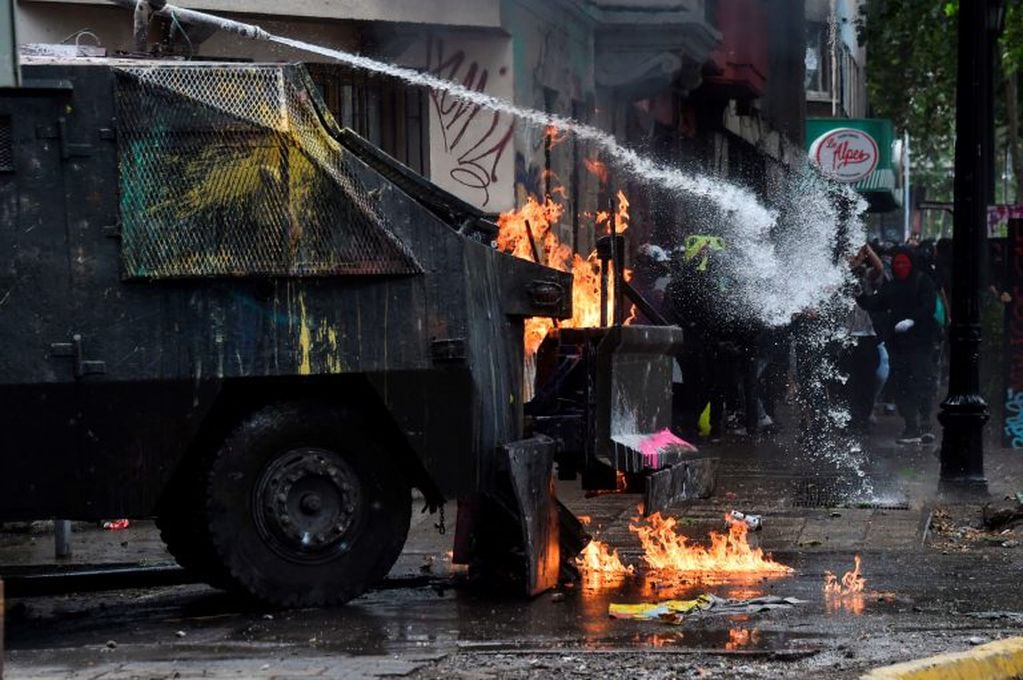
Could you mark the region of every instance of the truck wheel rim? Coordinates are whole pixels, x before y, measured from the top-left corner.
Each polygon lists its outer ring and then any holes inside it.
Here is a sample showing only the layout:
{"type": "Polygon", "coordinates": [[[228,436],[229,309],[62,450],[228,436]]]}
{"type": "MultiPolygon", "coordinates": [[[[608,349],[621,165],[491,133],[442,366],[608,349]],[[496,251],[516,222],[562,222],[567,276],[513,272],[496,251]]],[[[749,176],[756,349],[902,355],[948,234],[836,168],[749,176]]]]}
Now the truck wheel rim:
{"type": "Polygon", "coordinates": [[[347,461],[335,452],[316,448],[302,448],[289,451],[277,457],[264,468],[255,487],[253,515],[258,532],[267,545],[286,560],[302,563],[319,563],[328,561],[349,549],[354,527],[358,524],[361,502],[361,486],[357,475],[347,461]]]}

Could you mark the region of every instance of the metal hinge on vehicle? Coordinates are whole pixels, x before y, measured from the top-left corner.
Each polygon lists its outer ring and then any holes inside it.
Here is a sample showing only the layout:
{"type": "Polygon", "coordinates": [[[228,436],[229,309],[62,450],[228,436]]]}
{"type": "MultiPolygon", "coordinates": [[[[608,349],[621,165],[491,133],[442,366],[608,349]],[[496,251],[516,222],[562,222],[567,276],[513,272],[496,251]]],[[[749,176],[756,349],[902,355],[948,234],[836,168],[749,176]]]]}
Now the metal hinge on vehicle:
{"type": "Polygon", "coordinates": [[[51,343],[51,356],[71,358],[74,360],[74,377],[79,379],[87,375],[103,374],[107,373],[106,362],[99,360],[88,360],[84,358],[83,340],[81,334],[73,334],[71,342],[51,343]]]}

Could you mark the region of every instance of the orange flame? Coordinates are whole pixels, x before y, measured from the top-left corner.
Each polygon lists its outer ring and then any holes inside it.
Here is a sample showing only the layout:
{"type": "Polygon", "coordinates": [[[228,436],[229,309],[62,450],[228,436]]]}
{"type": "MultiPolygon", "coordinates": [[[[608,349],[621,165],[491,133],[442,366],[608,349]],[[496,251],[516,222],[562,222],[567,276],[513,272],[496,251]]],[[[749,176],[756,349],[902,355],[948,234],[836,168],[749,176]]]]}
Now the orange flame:
{"type": "Polygon", "coordinates": [[[545,144],[548,149],[551,149],[565,141],[569,137],[568,132],[559,136],[559,131],[557,127],[553,125],[548,125],[545,130],[544,137],[545,144]]]}
{"type": "MultiPolygon", "coordinates": [[[[630,203],[624,193],[619,189],[616,194],[618,202],[614,217],[614,227],[616,233],[621,234],[628,230],[630,223],[630,216],[629,211],[630,203]]],[[[598,226],[605,226],[606,233],[610,233],[610,212],[603,210],[597,212],[595,221],[598,226]]]]}
{"type": "Polygon", "coordinates": [[[607,544],[597,540],[591,540],[580,554],[577,559],[582,567],[589,572],[598,572],[608,574],[627,573],[634,573],[634,567],[624,565],[621,561],[617,549],[611,549],[607,544]]]}
{"type": "Polygon", "coordinates": [[[634,573],[634,566],[623,564],[616,549],[611,549],[603,542],[596,540],[591,540],[576,559],[585,581],[591,588],[617,581],[626,576],[634,573]]]}
{"type": "Polygon", "coordinates": [[[863,592],[865,588],[866,582],[860,571],[861,565],[861,559],[858,554],[854,556],[854,570],[845,573],[840,582],[833,573],[829,571],[825,571],[825,577],[824,592],[830,596],[844,596],[858,594],[863,592]]]}
{"type": "Polygon", "coordinates": [[[589,172],[598,178],[600,184],[607,184],[609,180],[609,171],[605,163],[597,159],[584,159],[583,161],[586,168],[589,172]]]}
{"type": "Polygon", "coordinates": [[[618,190],[616,195],[618,199],[618,207],[615,216],[615,231],[620,234],[626,232],[630,223],[630,216],[628,211],[630,203],[622,191],[618,190]]]}
{"type": "MultiPolygon", "coordinates": [[[[547,196],[541,204],[535,196],[529,196],[525,204],[517,210],[502,213],[498,219],[499,230],[497,245],[500,250],[520,258],[535,261],[550,267],[573,274],[573,287],[572,292],[573,318],[559,323],[564,327],[596,327],[600,325],[600,282],[602,265],[595,251],[584,259],[559,239],[555,229],[564,213],[564,207],[547,196]]],[[[525,321],[525,348],[528,355],[534,354],[550,330],[555,327],[554,321],[548,318],[533,317],[525,321]]],[[[619,204],[615,217],[616,228],[620,233],[629,227],[628,202],[623,193],[618,191],[619,204]]],[[[609,265],[606,319],[611,319],[613,315],[614,285],[613,265],[609,265]]],[[[623,272],[626,280],[630,280],[632,272],[627,269],[623,272]]],[[[633,307],[628,322],[636,315],[633,307]]]]}
{"type": "Polygon", "coordinates": [[[830,614],[844,610],[856,615],[862,614],[865,610],[867,598],[889,601],[894,601],[894,594],[887,592],[866,591],[866,581],[861,572],[861,559],[859,555],[854,555],[854,569],[844,574],[840,581],[831,571],[826,571],[824,587],[826,611],[830,614]]]}
{"type": "Polygon", "coordinates": [[[652,569],[674,571],[768,573],[790,573],[792,569],[765,556],[760,548],[752,548],[747,541],[747,525],[743,522],[733,521],[729,514],[724,517],[730,525],[728,534],[724,535],[710,531],[710,548],[687,544],[687,538],[676,531],[677,519],[670,517],[662,518],[659,512],[646,518],[646,524],[630,525],[630,530],[638,535],[644,550],[644,559],[652,569]]]}

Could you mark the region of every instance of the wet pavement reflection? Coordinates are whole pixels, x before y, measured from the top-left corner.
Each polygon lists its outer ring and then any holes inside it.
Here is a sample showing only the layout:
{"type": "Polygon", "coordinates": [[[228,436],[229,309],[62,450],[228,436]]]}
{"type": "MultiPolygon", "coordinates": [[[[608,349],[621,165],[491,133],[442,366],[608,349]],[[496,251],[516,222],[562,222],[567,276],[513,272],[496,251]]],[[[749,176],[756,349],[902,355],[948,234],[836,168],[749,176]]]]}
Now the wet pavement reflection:
{"type": "MultiPolygon", "coordinates": [[[[946,626],[950,620],[938,594],[952,575],[972,565],[968,558],[951,556],[925,563],[910,554],[898,557],[876,553],[863,555],[868,589],[848,596],[828,597],[823,588],[825,571],[851,564],[853,555],[779,553],[777,560],[794,568],[792,574],[702,574],[668,575],[642,569],[637,556],[628,555],[637,572],[598,584],[584,582],[529,600],[501,597],[472,588],[463,578],[444,575],[416,581],[393,581],[339,609],[275,611],[249,608],[230,597],[202,586],[180,586],[155,590],[22,599],[8,611],[8,650],[16,655],[37,650],[48,658],[59,656],[67,663],[92,663],[107,641],[117,641],[117,653],[133,658],[232,659],[271,654],[277,657],[362,657],[413,658],[442,655],[491,659],[507,654],[529,659],[561,654],[657,653],[774,659],[808,658],[841,642],[881,634],[895,622],[912,620],[914,626],[946,626]],[[804,601],[788,609],[728,615],[701,612],[684,616],[675,624],[658,620],[621,620],[608,617],[610,603],[634,604],[694,598],[707,592],[721,598],[794,597],[804,601]]],[[[997,572],[991,578],[1004,582],[999,599],[989,597],[991,583],[959,579],[958,607],[978,610],[1021,607],[1023,595],[1009,585],[1019,573],[997,572]]]]}

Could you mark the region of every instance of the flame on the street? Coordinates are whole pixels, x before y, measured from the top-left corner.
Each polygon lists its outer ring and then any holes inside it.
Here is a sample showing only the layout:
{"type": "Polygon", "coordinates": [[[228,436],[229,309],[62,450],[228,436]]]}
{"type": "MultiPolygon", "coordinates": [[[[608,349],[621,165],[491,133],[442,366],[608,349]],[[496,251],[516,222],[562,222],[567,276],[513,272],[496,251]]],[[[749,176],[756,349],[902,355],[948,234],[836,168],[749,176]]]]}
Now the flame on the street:
{"type": "MultiPolygon", "coordinates": [[[[499,232],[496,244],[501,251],[573,274],[573,287],[572,292],[573,318],[559,322],[562,327],[600,327],[600,284],[602,264],[594,251],[584,259],[558,237],[556,230],[565,208],[549,196],[545,197],[542,203],[532,194],[520,209],[503,213],[498,218],[499,232]]],[[[534,317],[525,321],[525,347],[527,355],[533,355],[549,331],[556,326],[551,318],[534,317]]],[[[618,205],[614,218],[616,233],[625,232],[629,226],[629,203],[623,192],[617,191],[618,205]]],[[[609,262],[606,318],[610,320],[613,316],[614,284],[613,265],[609,262]]],[[[601,212],[596,221],[606,232],[610,231],[610,215],[601,212]]],[[[626,268],[623,273],[624,280],[631,280],[632,271],[626,268]]],[[[626,324],[636,315],[633,307],[626,324]]]]}
{"type": "Polygon", "coordinates": [[[620,558],[617,549],[611,549],[606,543],[594,539],[590,541],[576,559],[577,564],[589,585],[596,586],[609,579],[613,580],[617,577],[633,574],[635,570],[633,566],[624,564],[620,558]]]}
{"type": "Polygon", "coordinates": [[[865,607],[867,594],[865,590],[866,582],[860,571],[861,567],[861,560],[859,555],[854,556],[854,570],[846,572],[839,580],[831,571],[825,571],[825,580],[824,587],[826,612],[831,613],[836,613],[843,610],[856,615],[863,614],[865,607]]]}
{"type": "Polygon", "coordinates": [[[728,534],[710,533],[711,546],[690,545],[687,538],[676,530],[677,519],[655,513],[639,524],[630,524],[630,530],[638,536],[643,546],[645,562],[653,569],[674,572],[696,572],[765,573],[784,574],[791,573],[792,569],[773,560],[760,549],[751,547],[747,540],[748,527],[745,522],[735,521],[727,514],[724,519],[730,524],[728,534]]]}
{"type": "Polygon", "coordinates": [[[861,575],[861,557],[857,554],[854,558],[854,569],[845,573],[840,580],[831,571],[825,571],[825,577],[824,592],[830,596],[847,596],[861,593],[864,591],[866,584],[865,578],[861,575]]]}

